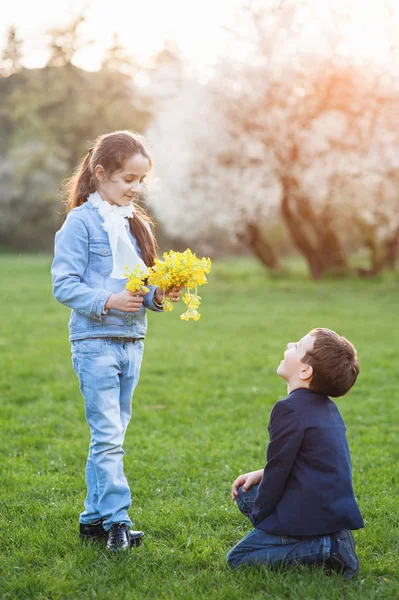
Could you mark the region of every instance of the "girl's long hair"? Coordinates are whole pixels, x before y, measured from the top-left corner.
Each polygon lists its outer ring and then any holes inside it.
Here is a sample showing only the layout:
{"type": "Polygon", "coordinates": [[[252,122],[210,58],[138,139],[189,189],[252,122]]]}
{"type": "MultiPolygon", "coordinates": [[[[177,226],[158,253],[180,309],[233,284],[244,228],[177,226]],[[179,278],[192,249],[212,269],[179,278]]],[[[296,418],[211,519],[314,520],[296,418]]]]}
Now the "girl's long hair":
{"type": "MultiPolygon", "coordinates": [[[[133,155],[138,153],[147,158],[152,168],[152,160],[144,145],[142,137],[129,131],[118,131],[99,136],[92,147],[83,159],[73,175],[65,181],[62,187],[62,193],[67,212],[85,203],[89,194],[95,192],[97,188],[97,182],[95,174],[95,165],[102,165],[108,177],[111,177],[114,172],[123,168],[125,161],[133,155]]],[[[156,258],[156,242],[153,232],[153,223],[143,207],[135,202],[135,213],[133,218],[129,220],[130,230],[135,237],[141,252],[144,263],[148,266],[152,266],[156,258]]]]}

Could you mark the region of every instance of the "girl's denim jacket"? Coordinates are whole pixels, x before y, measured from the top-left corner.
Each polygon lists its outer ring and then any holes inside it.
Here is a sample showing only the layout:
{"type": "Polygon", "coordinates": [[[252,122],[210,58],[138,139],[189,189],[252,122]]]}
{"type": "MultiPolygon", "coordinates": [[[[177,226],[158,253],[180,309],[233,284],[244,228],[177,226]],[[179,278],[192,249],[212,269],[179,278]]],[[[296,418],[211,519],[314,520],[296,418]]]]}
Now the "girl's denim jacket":
{"type": "MultiPolygon", "coordinates": [[[[112,255],[107,233],[103,228],[103,221],[97,209],[87,202],[72,210],[61,228],[55,235],[55,254],[51,269],[54,295],[58,301],[72,308],[72,312],[69,321],[70,341],[81,339],[99,337],[126,337],[145,338],[147,324],[146,308],[162,313],[162,308],[153,303],[156,286],[150,287],[150,291],[144,298],[143,305],[137,313],[126,313],[112,309],[103,314],[105,303],[111,294],[120,292],[125,288],[126,280],[110,278],[113,265],[112,255]]],[[[136,249],[140,255],[137,243],[129,228],[129,234],[136,249]]]]}

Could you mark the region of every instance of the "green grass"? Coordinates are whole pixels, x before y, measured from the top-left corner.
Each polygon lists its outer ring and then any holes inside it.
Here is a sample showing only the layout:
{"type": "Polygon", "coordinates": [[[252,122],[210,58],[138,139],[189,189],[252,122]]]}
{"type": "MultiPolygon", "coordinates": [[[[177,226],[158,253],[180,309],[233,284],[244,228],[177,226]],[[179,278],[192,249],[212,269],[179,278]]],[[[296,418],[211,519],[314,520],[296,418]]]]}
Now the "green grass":
{"type": "Polygon", "coordinates": [[[78,541],[78,519],[85,493],[84,470],[89,434],[77,381],[72,369],[67,332],[68,310],[52,299],[49,273],[50,257],[2,255],[0,259],[2,311],[0,335],[1,461],[0,597],[14,599],[202,599],[352,599],[399,598],[398,556],[399,546],[399,517],[398,320],[399,276],[393,275],[376,280],[328,280],[313,284],[300,270],[290,276],[270,277],[254,261],[242,260],[215,264],[209,285],[203,289],[202,317],[200,323],[182,323],[176,315],[149,315],[149,329],[140,384],[134,396],[134,410],[125,445],[125,471],[132,487],[134,526],[147,532],[142,548],[117,556],[107,554],[102,546],[78,541]],[[367,527],[355,534],[362,566],[359,578],[345,584],[339,575],[328,577],[318,568],[273,572],[264,567],[229,571],[224,554],[251,529],[230,500],[230,484],[239,473],[263,466],[270,408],[285,392],[285,385],[274,373],[287,341],[299,338],[315,325],[334,328],[354,341],[361,359],[361,376],[351,394],[337,401],[345,421],[352,454],[355,490],[367,527]]]}

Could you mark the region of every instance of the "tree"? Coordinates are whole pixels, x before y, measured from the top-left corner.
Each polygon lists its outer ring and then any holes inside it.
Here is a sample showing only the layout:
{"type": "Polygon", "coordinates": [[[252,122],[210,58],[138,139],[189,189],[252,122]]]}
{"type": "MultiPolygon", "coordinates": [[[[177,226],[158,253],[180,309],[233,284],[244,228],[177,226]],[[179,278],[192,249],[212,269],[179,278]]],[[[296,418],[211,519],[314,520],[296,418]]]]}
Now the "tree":
{"type": "Polygon", "coordinates": [[[0,171],[1,192],[0,197],[0,208],[2,217],[0,223],[0,246],[21,250],[49,250],[52,246],[54,233],[61,223],[63,217],[62,208],[56,201],[56,192],[60,181],[65,176],[66,164],[58,157],[48,152],[47,146],[43,142],[30,140],[18,147],[11,150],[6,158],[2,157],[0,171]]]}
{"type": "Polygon", "coordinates": [[[21,65],[22,53],[21,49],[22,45],[22,40],[17,39],[16,29],[13,25],[8,28],[6,45],[3,51],[1,59],[0,70],[1,75],[5,76],[9,76],[21,70],[21,65]]]}
{"type": "Polygon", "coordinates": [[[272,173],[266,169],[259,170],[258,164],[267,164],[268,154],[267,149],[249,139],[241,140],[238,144],[227,120],[227,114],[218,110],[218,99],[210,92],[210,88],[192,80],[186,82],[177,99],[169,103],[152,123],[148,133],[154,155],[155,173],[160,176],[159,189],[153,195],[151,202],[161,221],[171,235],[184,235],[188,241],[208,242],[213,238],[239,239],[247,242],[257,255],[262,253],[270,268],[278,268],[278,262],[272,247],[264,243],[258,223],[277,221],[278,195],[272,173]],[[235,167],[238,155],[246,161],[246,168],[241,170],[235,167]]]}
{"type": "Polygon", "coordinates": [[[102,63],[102,68],[111,71],[119,72],[128,74],[132,76],[137,69],[137,65],[133,58],[127,54],[125,48],[121,45],[119,34],[115,33],[113,37],[113,45],[108,49],[106,54],[102,63]]]}
{"type": "Polygon", "coordinates": [[[26,69],[22,72],[0,79],[0,125],[2,133],[0,140],[0,208],[2,217],[0,225],[0,245],[26,249],[47,249],[51,248],[54,232],[63,220],[63,208],[57,201],[57,190],[61,182],[78,164],[87,151],[88,145],[99,135],[117,129],[129,129],[143,131],[150,117],[149,113],[136,106],[139,92],[128,75],[102,68],[99,72],[87,72],[64,60],[59,66],[47,66],[42,69],[26,69]]]}
{"type": "Polygon", "coordinates": [[[252,2],[240,19],[240,29],[249,32],[244,47],[247,54],[242,62],[223,59],[206,87],[189,81],[179,97],[158,115],[151,132],[153,146],[161,148],[158,156],[159,176],[164,180],[165,190],[158,200],[160,216],[168,227],[194,237],[201,235],[201,229],[223,228],[240,238],[267,267],[278,268],[278,262],[270,237],[270,225],[281,219],[293,243],[306,260],[313,278],[317,278],[329,271],[344,273],[350,269],[348,248],[364,246],[370,250],[371,267],[366,271],[373,273],[395,262],[398,243],[399,210],[396,180],[399,139],[395,120],[399,107],[398,78],[383,64],[366,65],[360,60],[354,61],[343,52],[339,25],[343,16],[331,11],[331,25],[320,32],[316,55],[309,47],[307,28],[318,5],[309,1],[298,2],[280,0],[267,5],[252,2]],[[168,211],[160,211],[166,193],[168,211]]]}
{"type": "Polygon", "coordinates": [[[86,20],[83,15],[79,15],[70,22],[66,27],[58,28],[54,28],[49,31],[49,45],[50,55],[47,66],[57,67],[61,67],[72,64],[72,60],[77,52],[92,41],[83,40],[80,34],[80,30],[81,26],[86,20]]]}

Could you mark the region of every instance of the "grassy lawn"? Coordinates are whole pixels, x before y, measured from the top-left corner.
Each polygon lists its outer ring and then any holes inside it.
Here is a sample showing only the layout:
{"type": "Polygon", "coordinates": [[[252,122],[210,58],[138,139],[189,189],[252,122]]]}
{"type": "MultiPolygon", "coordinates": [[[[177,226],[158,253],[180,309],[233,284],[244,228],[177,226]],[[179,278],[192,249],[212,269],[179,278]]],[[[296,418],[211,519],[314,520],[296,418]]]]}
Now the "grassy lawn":
{"type": "Polygon", "coordinates": [[[366,282],[362,280],[310,282],[300,273],[272,279],[254,262],[245,260],[215,264],[209,285],[203,289],[202,317],[200,323],[182,323],[176,314],[149,314],[149,328],[140,384],[134,398],[134,410],[125,445],[125,471],[132,487],[134,527],[146,531],[144,546],[127,554],[109,555],[101,545],[81,543],[78,536],[78,519],[85,493],[84,468],[89,439],[79,388],[72,366],[67,331],[68,310],[52,298],[49,272],[50,257],[0,256],[2,312],[0,332],[1,474],[0,598],[16,599],[210,599],[399,599],[399,512],[398,325],[399,275],[366,282]],[[264,466],[269,410],[285,393],[285,384],[274,374],[287,341],[298,339],[314,326],[328,326],[347,336],[357,347],[361,361],[361,375],[351,394],[337,401],[346,424],[352,454],[355,490],[367,528],[355,533],[362,567],[360,577],[345,584],[339,575],[328,577],[319,569],[297,569],[273,572],[264,567],[229,571],[224,554],[251,529],[230,500],[230,484],[239,473],[264,466]]]}

